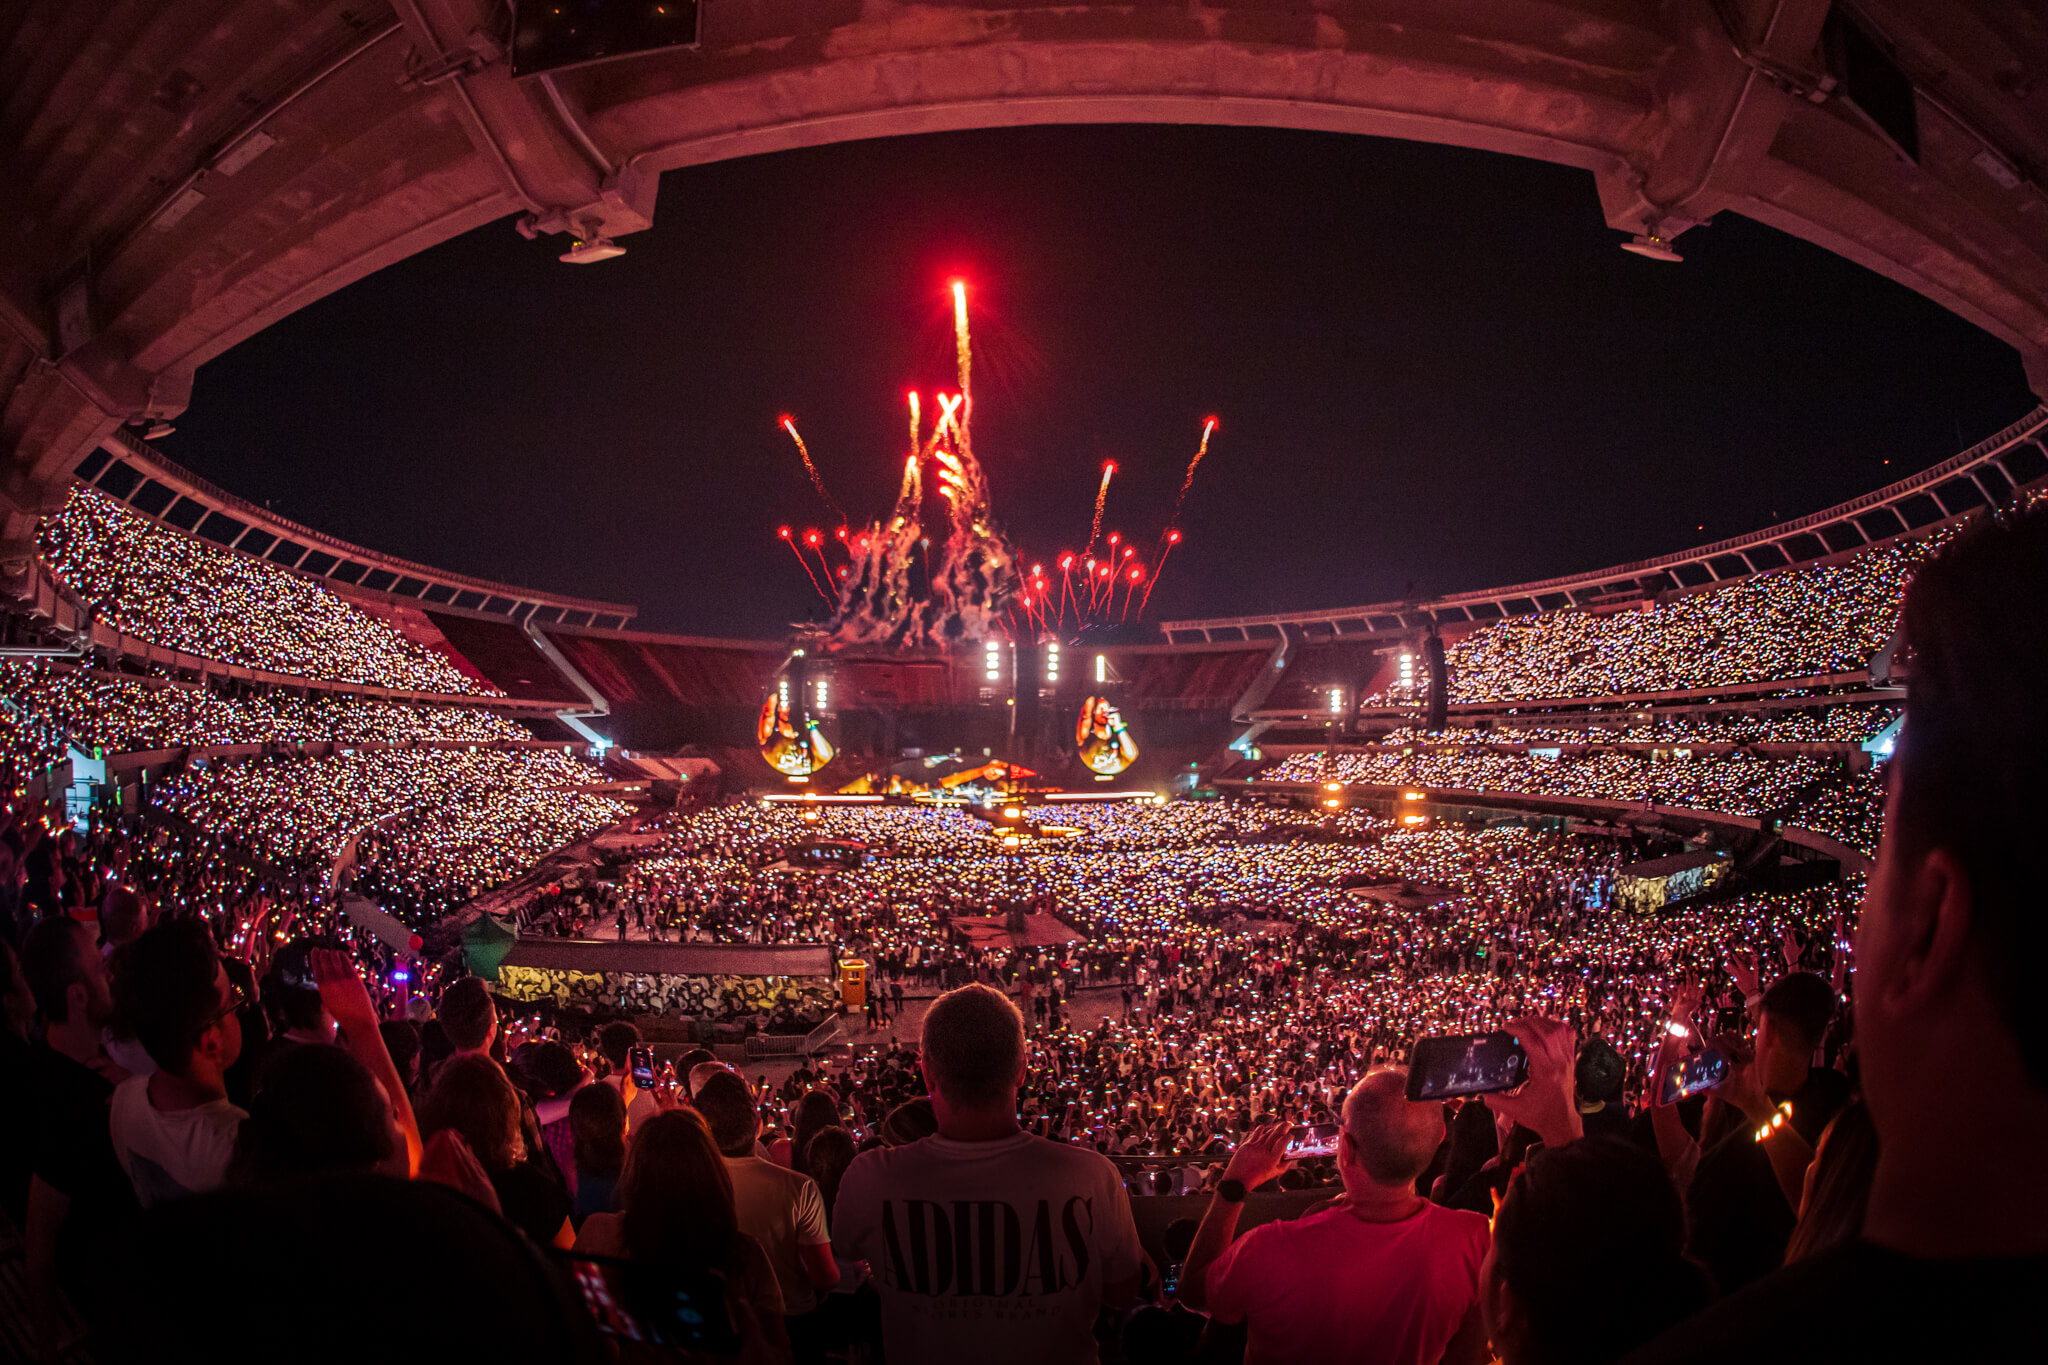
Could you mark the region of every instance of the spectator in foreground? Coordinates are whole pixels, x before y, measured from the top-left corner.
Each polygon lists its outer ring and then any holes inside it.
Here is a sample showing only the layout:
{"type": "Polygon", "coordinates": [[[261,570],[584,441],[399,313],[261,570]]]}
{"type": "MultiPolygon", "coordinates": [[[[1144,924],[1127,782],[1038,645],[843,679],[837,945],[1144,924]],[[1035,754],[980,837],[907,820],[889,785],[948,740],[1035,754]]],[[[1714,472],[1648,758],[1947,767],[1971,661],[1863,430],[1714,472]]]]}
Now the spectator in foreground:
{"type": "Polygon", "coordinates": [[[403,1178],[408,1174],[407,1145],[382,1086],[364,1065],[338,1046],[304,1045],[282,1051],[268,1063],[237,1138],[228,1173],[235,1183],[252,1184],[329,1174],[383,1174],[403,1178]]]}
{"type": "Polygon", "coordinates": [[[572,1097],[569,1108],[575,1178],[573,1216],[579,1226],[592,1214],[615,1211],[615,1193],[627,1146],[627,1108],[617,1088],[601,1083],[582,1087],[572,1097]]]}
{"type": "Polygon", "coordinates": [[[1737,1062],[1727,1082],[1714,1095],[1741,1116],[1723,1138],[1695,1155],[1674,1107],[1652,1104],[1652,1123],[1669,1167],[1680,1171],[1697,1166],[1687,1186],[1687,1202],[1693,1223],[1689,1251],[1710,1269],[1722,1291],[1733,1291],[1781,1265],[1796,1218],[1804,1175],[1822,1131],[1847,1100],[1850,1082],[1841,1073],[1811,1065],[1836,1007],[1829,983],[1811,973],[1793,972],[1779,979],[1757,1001],[1753,1056],[1745,1059],[1732,1043],[1727,1049],[1737,1062]],[[1756,1142],[1754,1132],[1771,1121],[1780,1103],[1792,1104],[1788,1123],[1767,1143],[1756,1142]]]}
{"type": "Polygon", "coordinates": [[[1856,939],[1856,1020],[1861,1082],[1878,1143],[1861,1238],[1790,1265],[1673,1329],[1631,1360],[1668,1363],[1770,1357],[1817,1363],[1882,1359],[1992,1359],[2035,1337],[2039,1287],[2048,1281],[2048,1187],[2040,1180],[2044,1133],[2048,1135],[2048,1027],[2038,982],[2043,945],[2035,845],[2048,820],[2048,791],[2035,768],[2048,731],[2048,513],[2038,505],[2025,513],[1981,521],[1919,572],[1906,598],[1901,631],[1913,664],[1905,721],[1890,771],[1884,834],[1856,939]]]}
{"type": "Polygon", "coordinates": [[[1430,1365],[1437,1361],[1476,1362],[1483,1359],[1484,1337],[1479,1308],[1479,1272],[1488,1248],[1487,1221],[1480,1215],[1434,1205],[1415,1187],[1446,1134],[1441,1103],[1407,1101],[1405,1069],[1384,1067],[1362,1078],[1345,1100],[1337,1158],[1345,1195],[1330,1208],[1291,1221],[1266,1222],[1231,1244],[1246,1193],[1283,1173],[1289,1128],[1284,1122],[1260,1126],[1239,1145],[1202,1221],[1182,1272],[1179,1299],[1223,1324],[1247,1323],[1247,1365],[1344,1360],[1430,1365]]]}
{"type": "Polygon", "coordinates": [[[447,1129],[459,1134],[490,1181],[504,1216],[541,1245],[569,1246],[573,1240],[570,1199],[559,1183],[529,1160],[521,1127],[521,1098],[501,1067],[487,1056],[471,1053],[452,1057],[442,1068],[420,1112],[421,1131],[428,1137],[447,1129]]]}
{"type": "Polygon", "coordinates": [[[470,1054],[490,1056],[499,1034],[496,1008],[482,980],[474,977],[465,977],[453,983],[443,992],[438,1011],[438,1017],[447,1041],[455,1056],[470,1054]]]}
{"type": "Polygon", "coordinates": [[[430,1182],[375,1176],[334,1176],[273,1187],[235,1187],[163,1205],[146,1216],[134,1242],[105,1269],[120,1287],[121,1307],[93,1342],[94,1359],[113,1365],[204,1360],[210,1365],[354,1365],[377,1360],[487,1360],[499,1365],[599,1365],[611,1358],[567,1279],[508,1224],[476,1203],[430,1182]]]}
{"type": "Polygon", "coordinates": [[[618,1186],[619,1213],[596,1213],[586,1220],[575,1242],[576,1253],[628,1260],[676,1283],[691,1283],[710,1273],[723,1279],[726,1310],[751,1362],[788,1360],[789,1346],[776,1274],[760,1244],[740,1229],[728,1168],[700,1115],[690,1110],[669,1110],[649,1120],[633,1133],[618,1186]]]}
{"type": "Polygon", "coordinates": [[[24,1119],[32,1158],[25,1233],[31,1309],[48,1355],[56,1355],[59,1289],[90,1320],[109,1305],[111,1287],[98,1272],[106,1251],[138,1211],[133,1189],[115,1157],[109,1133],[108,1108],[116,1083],[127,1078],[101,1051],[101,1032],[113,1010],[105,963],[86,926],[67,918],[52,918],[34,925],[23,944],[21,964],[43,1023],[43,1038],[31,1055],[24,1119]]]}
{"type": "Polygon", "coordinates": [[[758,1110],[744,1080],[734,1072],[722,1071],[707,1078],[692,1102],[707,1124],[727,1168],[740,1229],[760,1243],[776,1273],[786,1314],[790,1320],[790,1337],[799,1359],[815,1355],[809,1315],[818,1307],[819,1296],[838,1285],[839,1273],[833,1254],[822,1200],[815,1181],[755,1154],[760,1125],[758,1110]]]}
{"type": "Polygon", "coordinates": [[[602,1078],[603,1083],[620,1095],[625,1106],[626,1123],[629,1130],[652,1116],[658,1109],[657,1097],[652,1090],[641,1090],[632,1079],[629,1066],[630,1050],[643,1041],[638,1028],[630,1022],[621,1020],[608,1023],[598,1031],[599,1048],[609,1067],[609,1073],[602,1078]]]}
{"type": "Polygon", "coordinates": [[[834,1246],[842,1258],[869,1262],[882,1299],[884,1345],[891,1365],[950,1365],[954,1362],[1085,1365],[1099,1358],[1092,1330],[1099,1309],[1126,1305],[1139,1287],[1144,1261],[1123,1183],[1113,1164],[1095,1152],[1031,1136],[1017,1126],[1017,1094],[1025,1078],[1026,1052],[1022,1016],[1006,995],[972,984],[946,993],[931,1004],[923,1020],[921,1058],[938,1132],[921,1140],[861,1153],[839,1186],[834,1246]],[[905,1255],[911,1247],[928,1248],[925,1256],[905,1255]]]}
{"type": "Polygon", "coordinates": [[[1704,1270],[1684,1256],[1685,1214],[1675,1187],[1657,1159],[1623,1139],[1608,1136],[1538,1152],[1511,1184],[1494,1222],[1492,1246],[1482,1278],[1482,1302],[1488,1334],[1503,1365],[1605,1365],[1706,1304],[1712,1296],[1704,1270]]]}
{"type": "Polygon", "coordinates": [[[145,1209],[172,1198],[215,1189],[222,1183],[245,1112],[228,1102],[225,1073],[241,1054],[240,1000],[201,919],[168,920],[144,932],[119,955],[115,985],[117,1007],[158,1069],[153,1074],[128,1078],[116,1088],[111,1102],[110,1129],[115,1153],[145,1209]]]}

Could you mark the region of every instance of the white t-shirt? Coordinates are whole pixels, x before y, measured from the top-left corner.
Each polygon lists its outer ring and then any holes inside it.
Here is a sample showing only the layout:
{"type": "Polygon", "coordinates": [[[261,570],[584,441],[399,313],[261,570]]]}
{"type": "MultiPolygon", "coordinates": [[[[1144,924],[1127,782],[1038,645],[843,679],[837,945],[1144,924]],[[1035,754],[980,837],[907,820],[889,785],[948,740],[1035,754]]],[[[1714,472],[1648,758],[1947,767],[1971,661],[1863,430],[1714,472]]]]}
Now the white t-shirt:
{"type": "Polygon", "coordinates": [[[1095,1152],[1019,1133],[993,1142],[960,1142],[935,1135],[908,1145],[864,1152],[847,1168],[833,1212],[835,1252],[842,1258],[869,1262],[881,1297],[885,1343],[892,1365],[952,1365],[966,1359],[981,1365],[1088,1365],[1098,1358],[1092,1329],[1106,1285],[1135,1278],[1143,1258],[1123,1183],[1113,1164],[1095,1152]]]}
{"type": "Polygon", "coordinates": [[[757,1156],[724,1159],[733,1185],[735,1207],[740,1230],[759,1242],[776,1274],[787,1314],[795,1317],[817,1307],[818,1295],[802,1263],[800,1247],[829,1244],[824,1206],[817,1186],[811,1178],[757,1156]]]}
{"type": "Polygon", "coordinates": [[[117,1086],[111,1101],[110,1134],[117,1158],[133,1184],[140,1204],[147,1209],[167,1200],[213,1190],[222,1184],[239,1127],[247,1114],[223,1098],[187,1110],[159,1111],[149,1099],[149,1076],[134,1076],[117,1086]]]}
{"type": "MultiPolygon", "coordinates": [[[[628,1129],[635,1129],[660,1110],[652,1090],[636,1089],[635,1096],[627,1108],[628,1129]]],[[[623,1095],[623,1085],[625,1077],[620,1073],[603,1077],[603,1082],[623,1095]]]]}

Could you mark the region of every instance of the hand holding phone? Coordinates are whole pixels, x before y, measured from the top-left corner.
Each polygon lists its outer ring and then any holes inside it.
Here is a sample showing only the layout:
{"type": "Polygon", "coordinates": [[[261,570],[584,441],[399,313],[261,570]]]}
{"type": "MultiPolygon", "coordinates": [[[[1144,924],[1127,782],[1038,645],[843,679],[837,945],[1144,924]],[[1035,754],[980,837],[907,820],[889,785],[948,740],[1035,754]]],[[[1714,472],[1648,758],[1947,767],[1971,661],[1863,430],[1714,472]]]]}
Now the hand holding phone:
{"type": "Polygon", "coordinates": [[[1409,1062],[1406,1095],[1410,1101],[1439,1100],[1452,1097],[1496,1093],[1516,1088],[1527,1079],[1529,1058],[1523,1046],[1509,1033],[1497,1031],[1491,1033],[1417,1039],[1409,1062]]]}
{"type": "Polygon", "coordinates": [[[1731,1071],[1730,1059],[1720,1049],[1709,1047],[1691,1055],[1665,1064],[1659,1083],[1658,1103],[1667,1106],[1720,1086],[1728,1079],[1731,1071]]]}
{"type": "Polygon", "coordinates": [[[1339,1124],[1326,1122],[1312,1125],[1296,1125],[1290,1129],[1284,1155],[1288,1161],[1315,1159],[1332,1156],[1336,1154],[1341,1129],[1339,1124]]]}
{"type": "Polygon", "coordinates": [[[1240,1180],[1248,1191],[1257,1188],[1280,1174],[1289,1159],[1286,1153],[1291,1126],[1281,1123],[1259,1125],[1248,1133],[1232,1153],[1223,1178],[1240,1180]]]}

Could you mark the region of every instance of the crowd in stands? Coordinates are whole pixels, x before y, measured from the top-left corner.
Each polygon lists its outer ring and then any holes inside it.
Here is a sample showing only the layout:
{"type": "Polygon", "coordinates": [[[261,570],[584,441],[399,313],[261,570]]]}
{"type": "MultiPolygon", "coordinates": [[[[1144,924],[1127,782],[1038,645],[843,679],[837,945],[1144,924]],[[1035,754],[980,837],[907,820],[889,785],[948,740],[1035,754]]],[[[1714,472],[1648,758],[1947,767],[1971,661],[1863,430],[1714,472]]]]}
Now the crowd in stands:
{"type": "Polygon", "coordinates": [[[631,808],[615,798],[577,788],[607,781],[600,768],[556,750],[364,749],[327,756],[207,760],[162,778],[149,787],[150,809],[186,820],[200,829],[245,840],[267,860],[311,870],[328,868],[360,839],[360,886],[421,922],[520,873],[546,854],[625,819],[631,808]]]}
{"type": "Polygon", "coordinates": [[[1939,534],[1860,552],[1841,561],[1779,570],[1637,608],[1603,613],[1570,609],[1488,623],[1445,646],[1451,703],[1610,696],[1683,691],[1862,671],[1895,633],[1903,593],[1917,566],[1946,538],[1939,534]]]}
{"type": "Polygon", "coordinates": [[[1070,1082],[1080,1107],[1060,1114],[1062,1137],[1097,1136],[1119,1153],[1184,1151],[1247,1131],[1252,1113],[1222,1099],[1227,1077],[1256,1084],[1291,1114],[1329,1107],[1338,1072],[1297,1075],[1304,1041],[1325,1030],[1349,1042],[1359,1058],[1394,1056],[1416,1032],[1488,1028],[1533,1008],[1555,1009],[1613,1042],[1629,1095],[1640,1092],[1673,978],[1711,974],[1726,939],[1773,945],[1794,934],[1814,967],[1832,972],[1849,889],[1742,899],[1644,919],[1608,905],[1616,869],[1642,850],[1632,842],[1534,833],[1520,828],[1407,830],[1357,811],[1307,823],[1298,814],[1241,803],[1093,806],[1086,835],[1047,841],[1022,854],[1002,852],[984,822],[956,813],[845,806],[814,812],[736,804],[680,816],[668,850],[635,866],[597,912],[556,907],[590,934],[606,935],[618,916],[676,938],[736,942],[822,942],[863,958],[892,1001],[975,980],[1026,993],[1035,1027],[1044,1029],[1045,1062],[1070,1082]],[[796,872],[778,865],[789,842],[817,836],[862,841],[877,851],[856,869],[796,872]],[[1079,933],[1063,945],[1019,947],[1006,934],[967,932],[1019,908],[1050,913],[1079,933]],[[1076,998],[1091,991],[1108,1018],[1099,1029],[1073,1025],[1076,998]],[[888,851],[892,831],[922,822],[918,853],[888,851]],[[1133,1066],[1166,1069],[1133,1083],[1133,1066]],[[1179,1092],[1155,1087],[1171,1071],[1179,1092]]]}
{"type": "Polygon", "coordinates": [[[502,716],[472,707],[423,705],[341,696],[297,696],[265,689],[235,694],[162,678],[139,678],[37,662],[0,664],[0,690],[17,710],[35,715],[83,749],[110,753],[249,744],[377,743],[400,744],[433,741],[481,743],[533,740],[532,732],[502,716]]]}
{"type": "Polygon", "coordinates": [[[1882,766],[1870,772],[1843,772],[1809,792],[1787,813],[1786,823],[1825,834],[1874,857],[1882,830],[1886,780],[1882,766]]]}
{"type": "Polygon", "coordinates": [[[1364,748],[1293,754],[1259,776],[1270,782],[1402,786],[1599,799],[1751,815],[1777,810],[1814,785],[1848,772],[1840,761],[1800,754],[1766,757],[1748,753],[1647,753],[1618,749],[1550,755],[1466,743],[1437,748],[1364,748]]]}
{"type": "MultiPolygon", "coordinates": [[[[194,768],[180,819],[102,820],[84,833],[11,800],[0,840],[0,1081],[21,1117],[0,1137],[0,1211],[20,1230],[32,1351],[61,1360],[83,1327],[94,1360],[352,1360],[399,1355],[527,1360],[1030,1362],[1590,1362],[1981,1360],[2023,1355],[2048,1264],[2048,1192],[2038,1178],[2048,1100],[2030,840],[2041,827],[2039,679],[2048,675],[2048,514],[1974,536],[1922,571],[1904,608],[1914,691],[1887,781],[1886,839],[1868,883],[1627,916],[1607,904],[1615,867],[1640,848],[1515,828],[1404,830],[1350,811],[1315,820],[1241,805],[1105,809],[1013,856],[959,814],[728,806],[681,815],[634,890],[762,940],[824,930],[870,957],[880,981],[958,985],[926,1006],[915,1036],[768,1085],[699,1050],[654,1068],[628,1020],[513,1027],[475,976],[409,996],[383,959],[261,865],[261,854],[330,847],[355,768],[277,778],[320,759],[194,768]],[[1416,1040],[1500,1029],[1521,1049],[1521,1083],[1414,1100],[1416,1040]],[[963,936],[961,923],[1019,903],[1054,912],[1080,935],[1056,946],[963,936]],[[864,838],[876,855],[843,872],[776,868],[793,842],[829,831],[864,838]],[[1125,1167],[1177,1200],[1178,1224],[1142,1232],[1125,1167]],[[1727,1063],[1716,1086],[1681,1099],[1663,1086],[1702,1047],[1727,1063]],[[1289,1155],[1322,1122],[1334,1129],[1326,1156],[1289,1155]]],[[[573,786],[568,760],[505,781],[573,786]]],[[[431,791],[452,801],[493,770],[488,764],[431,791]]]]}
{"type": "Polygon", "coordinates": [[[1708,719],[1682,714],[1653,713],[1647,720],[1639,712],[1619,717],[1588,717],[1586,724],[1549,726],[1514,723],[1452,728],[1437,732],[1404,727],[1393,729],[1375,742],[1389,747],[1410,746],[1441,747],[1456,744],[1550,746],[1600,744],[1657,745],[1683,744],[1716,745],[1860,743],[1876,736],[1899,716],[1900,708],[1893,704],[1849,703],[1805,709],[1774,709],[1708,719]]]}
{"type": "Polygon", "coordinates": [[[397,629],[317,583],[272,564],[177,533],[123,507],[105,494],[81,485],[59,512],[44,519],[38,529],[39,552],[56,576],[98,618],[139,639],[188,654],[275,673],[424,692],[496,695],[494,688],[467,675],[446,656],[406,638],[397,629]]]}

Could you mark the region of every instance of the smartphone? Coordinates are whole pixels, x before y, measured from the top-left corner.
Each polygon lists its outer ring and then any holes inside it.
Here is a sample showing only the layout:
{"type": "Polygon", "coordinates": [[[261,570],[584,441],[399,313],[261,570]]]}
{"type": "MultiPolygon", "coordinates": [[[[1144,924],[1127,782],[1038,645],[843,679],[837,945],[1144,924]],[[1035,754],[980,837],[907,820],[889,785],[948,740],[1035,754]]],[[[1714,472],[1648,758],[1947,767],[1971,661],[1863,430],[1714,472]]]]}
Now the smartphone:
{"type": "Polygon", "coordinates": [[[655,1082],[656,1070],[653,1049],[645,1044],[629,1047],[628,1064],[629,1070],[635,1085],[642,1089],[651,1089],[655,1082]]]}
{"type": "Polygon", "coordinates": [[[1183,1266],[1183,1262],[1171,1262],[1166,1266],[1162,1278],[1161,1287],[1163,1294],[1172,1295],[1177,1293],[1183,1266]]]}
{"type": "Polygon", "coordinates": [[[586,1307],[601,1333],[614,1337],[718,1356],[734,1355],[742,1344],[729,1315],[722,1280],[709,1272],[665,1274],[654,1267],[617,1259],[554,1252],[575,1282],[586,1307]]]}
{"type": "Polygon", "coordinates": [[[1289,1160],[1302,1160],[1332,1156],[1337,1151],[1340,1126],[1335,1123],[1321,1123],[1312,1125],[1297,1125],[1290,1130],[1283,1156],[1289,1160]]]}
{"type": "Polygon", "coordinates": [[[1720,1049],[1709,1047],[1670,1065],[1661,1080],[1660,1103],[1668,1106],[1688,1097],[1714,1089],[1726,1081],[1730,1072],[1729,1058],[1720,1049]]]}
{"type": "Polygon", "coordinates": [[[1492,1033],[1417,1039],[1409,1062],[1406,1093],[1409,1100],[1416,1101],[1493,1093],[1514,1089],[1528,1079],[1528,1055],[1519,1042],[1508,1032],[1496,1031],[1492,1033]]]}

